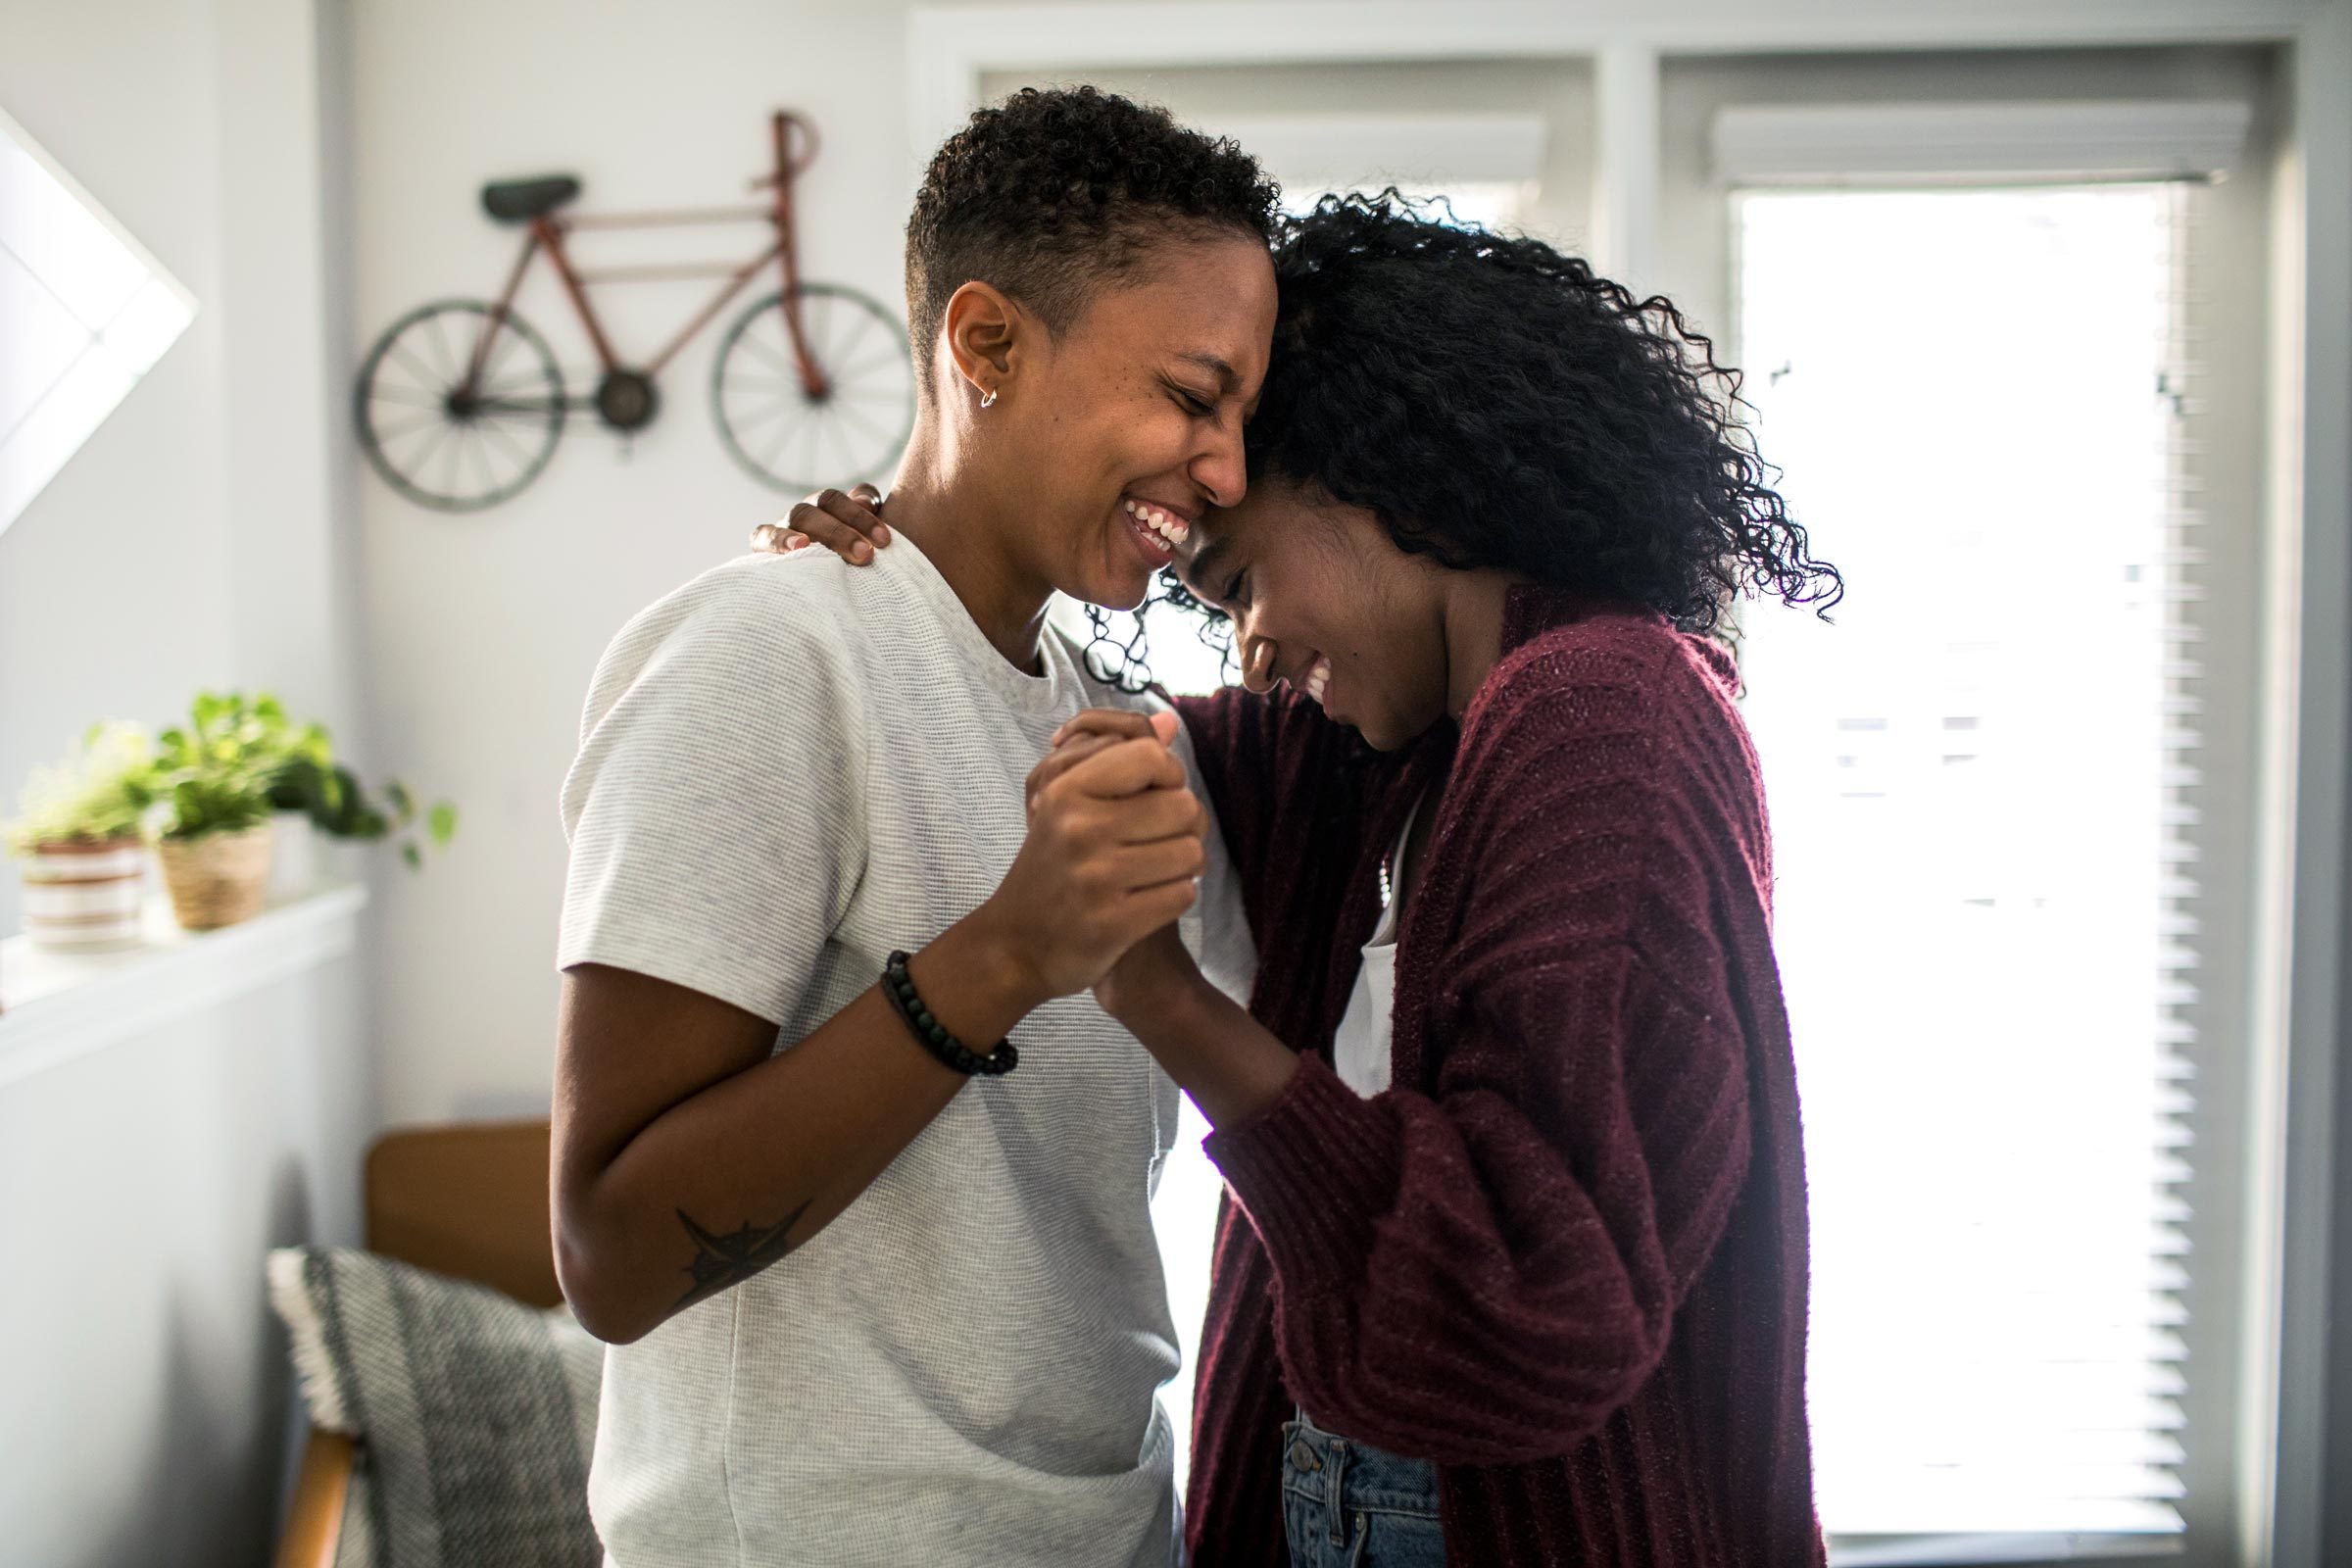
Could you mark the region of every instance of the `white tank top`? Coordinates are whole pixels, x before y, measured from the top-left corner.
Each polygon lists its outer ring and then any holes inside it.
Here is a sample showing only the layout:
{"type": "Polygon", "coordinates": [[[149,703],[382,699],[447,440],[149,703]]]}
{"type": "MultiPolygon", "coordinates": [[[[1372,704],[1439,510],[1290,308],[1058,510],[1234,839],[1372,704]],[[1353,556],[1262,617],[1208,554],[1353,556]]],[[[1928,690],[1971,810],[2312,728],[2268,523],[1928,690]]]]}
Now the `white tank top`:
{"type": "MultiPolygon", "coordinates": [[[[1359,970],[1345,1013],[1334,1040],[1334,1063],[1340,1078],[1358,1094],[1368,1098],[1385,1091],[1391,1083],[1396,942],[1399,901],[1393,895],[1385,899],[1384,909],[1373,935],[1362,949],[1359,970]]],[[[1417,801],[1409,813],[1391,856],[1392,881],[1399,881],[1405,853],[1422,803],[1417,801]]]]}

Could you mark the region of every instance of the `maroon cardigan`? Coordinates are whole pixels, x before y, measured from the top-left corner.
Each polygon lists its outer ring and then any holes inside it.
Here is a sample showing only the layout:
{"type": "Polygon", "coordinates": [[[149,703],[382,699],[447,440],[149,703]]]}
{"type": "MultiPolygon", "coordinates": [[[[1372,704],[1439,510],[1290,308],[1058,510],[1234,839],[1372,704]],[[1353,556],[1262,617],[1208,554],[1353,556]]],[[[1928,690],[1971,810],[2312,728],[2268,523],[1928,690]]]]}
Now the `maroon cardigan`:
{"type": "Polygon", "coordinates": [[[1437,1460],[1448,1560],[1462,1568],[1547,1564],[1801,1568],[1822,1563],[1804,1398],[1806,1211],[1793,1062],[1769,932],[1769,844],[1756,760],[1735,709],[1729,660],[1652,614],[1525,590],[1513,594],[1502,660],[1462,716],[1401,753],[1379,758],[1302,700],[1229,692],[1181,705],[1236,864],[1261,961],[1251,1013],[1306,1057],[1280,1102],[1206,1143],[1226,1178],[1195,1407],[1186,1538],[1196,1568],[1283,1566],[1281,1424],[1298,1403],[1321,1427],[1394,1452],[1437,1460]],[[1392,1090],[1360,1099],[1330,1068],[1331,1043],[1378,912],[1375,867],[1424,788],[1443,788],[1426,861],[1398,933],[1392,1090]]]}

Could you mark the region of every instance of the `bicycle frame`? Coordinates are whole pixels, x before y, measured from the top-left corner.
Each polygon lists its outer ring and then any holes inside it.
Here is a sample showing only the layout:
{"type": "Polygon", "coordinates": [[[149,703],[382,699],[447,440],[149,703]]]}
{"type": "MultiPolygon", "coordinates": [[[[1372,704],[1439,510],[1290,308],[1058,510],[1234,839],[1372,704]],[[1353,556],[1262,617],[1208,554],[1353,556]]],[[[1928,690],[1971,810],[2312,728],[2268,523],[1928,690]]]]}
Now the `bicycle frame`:
{"type": "Polygon", "coordinates": [[[651,380],[768,265],[779,265],[784,315],[803,390],[812,401],[824,399],[830,379],[808,351],[801,321],[793,194],[794,179],[816,157],[817,137],[808,122],[786,111],[771,116],[775,174],[754,182],[754,189],[770,188],[774,194],[768,205],[568,218],[544,214],[529,220],[521,252],[475,341],[462,391],[476,392],[493,342],[535,257],[546,253],[607,374],[623,369],[589,300],[586,287],[593,282],[649,281],[718,275],[725,279],[718,291],[641,370],[651,380]],[[778,238],[757,258],[745,264],[686,264],[583,271],[572,264],[566,237],[579,230],[666,227],[756,220],[772,222],[778,238]],[[806,150],[796,159],[790,144],[795,130],[806,140],[806,150]]]}

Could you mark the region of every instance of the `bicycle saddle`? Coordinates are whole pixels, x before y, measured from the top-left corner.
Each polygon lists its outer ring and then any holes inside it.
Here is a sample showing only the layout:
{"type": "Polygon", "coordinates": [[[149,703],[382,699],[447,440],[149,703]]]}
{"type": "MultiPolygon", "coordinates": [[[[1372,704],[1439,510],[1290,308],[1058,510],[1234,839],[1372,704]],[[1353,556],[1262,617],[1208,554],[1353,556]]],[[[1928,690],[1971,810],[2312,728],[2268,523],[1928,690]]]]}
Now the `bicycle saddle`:
{"type": "Polygon", "coordinates": [[[554,211],[575,198],[582,187],[575,176],[554,175],[527,179],[489,182],[481,188],[482,205],[491,218],[502,222],[522,222],[554,211]]]}

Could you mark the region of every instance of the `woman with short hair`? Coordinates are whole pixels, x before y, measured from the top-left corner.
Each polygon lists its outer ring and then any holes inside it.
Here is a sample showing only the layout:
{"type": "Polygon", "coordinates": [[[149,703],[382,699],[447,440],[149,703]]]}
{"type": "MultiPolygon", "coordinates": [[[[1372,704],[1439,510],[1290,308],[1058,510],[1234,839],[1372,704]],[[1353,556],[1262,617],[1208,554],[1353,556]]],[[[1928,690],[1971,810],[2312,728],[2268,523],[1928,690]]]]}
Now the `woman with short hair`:
{"type": "MultiPolygon", "coordinates": [[[[906,279],[922,404],[897,482],[896,545],[870,572],[814,557],[733,561],[660,600],[623,628],[597,669],[563,805],[571,853],[558,961],[564,973],[553,1113],[555,1251],[566,1298],[609,1350],[589,1490],[594,1522],[615,1566],[1168,1565],[1178,1550],[1170,1426],[1154,1396],[1178,1365],[1148,1199],[1177,1121],[1176,1090],[1087,989],[1138,936],[1231,894],[1178,749],[1154,733],[1103,750],[1025,808],[1026,774],[1062,721],[1107,704],[1146,720],[1156,703],[1098,680],[1043,614],[1056,590],[1112,606],[1140,602],[1184,520],[1243,495],[1242,421],[1261,380],[1275,299],[1267,249],[1275,193],[1247,156],[1123,99],[1085,90],[1024,94],[977,114],[933,159],[907,229],[906,279]]],[[[1247,932],[1236,909],[1200,956],[1208,972],[1247,988],[1247,932]]]]}

